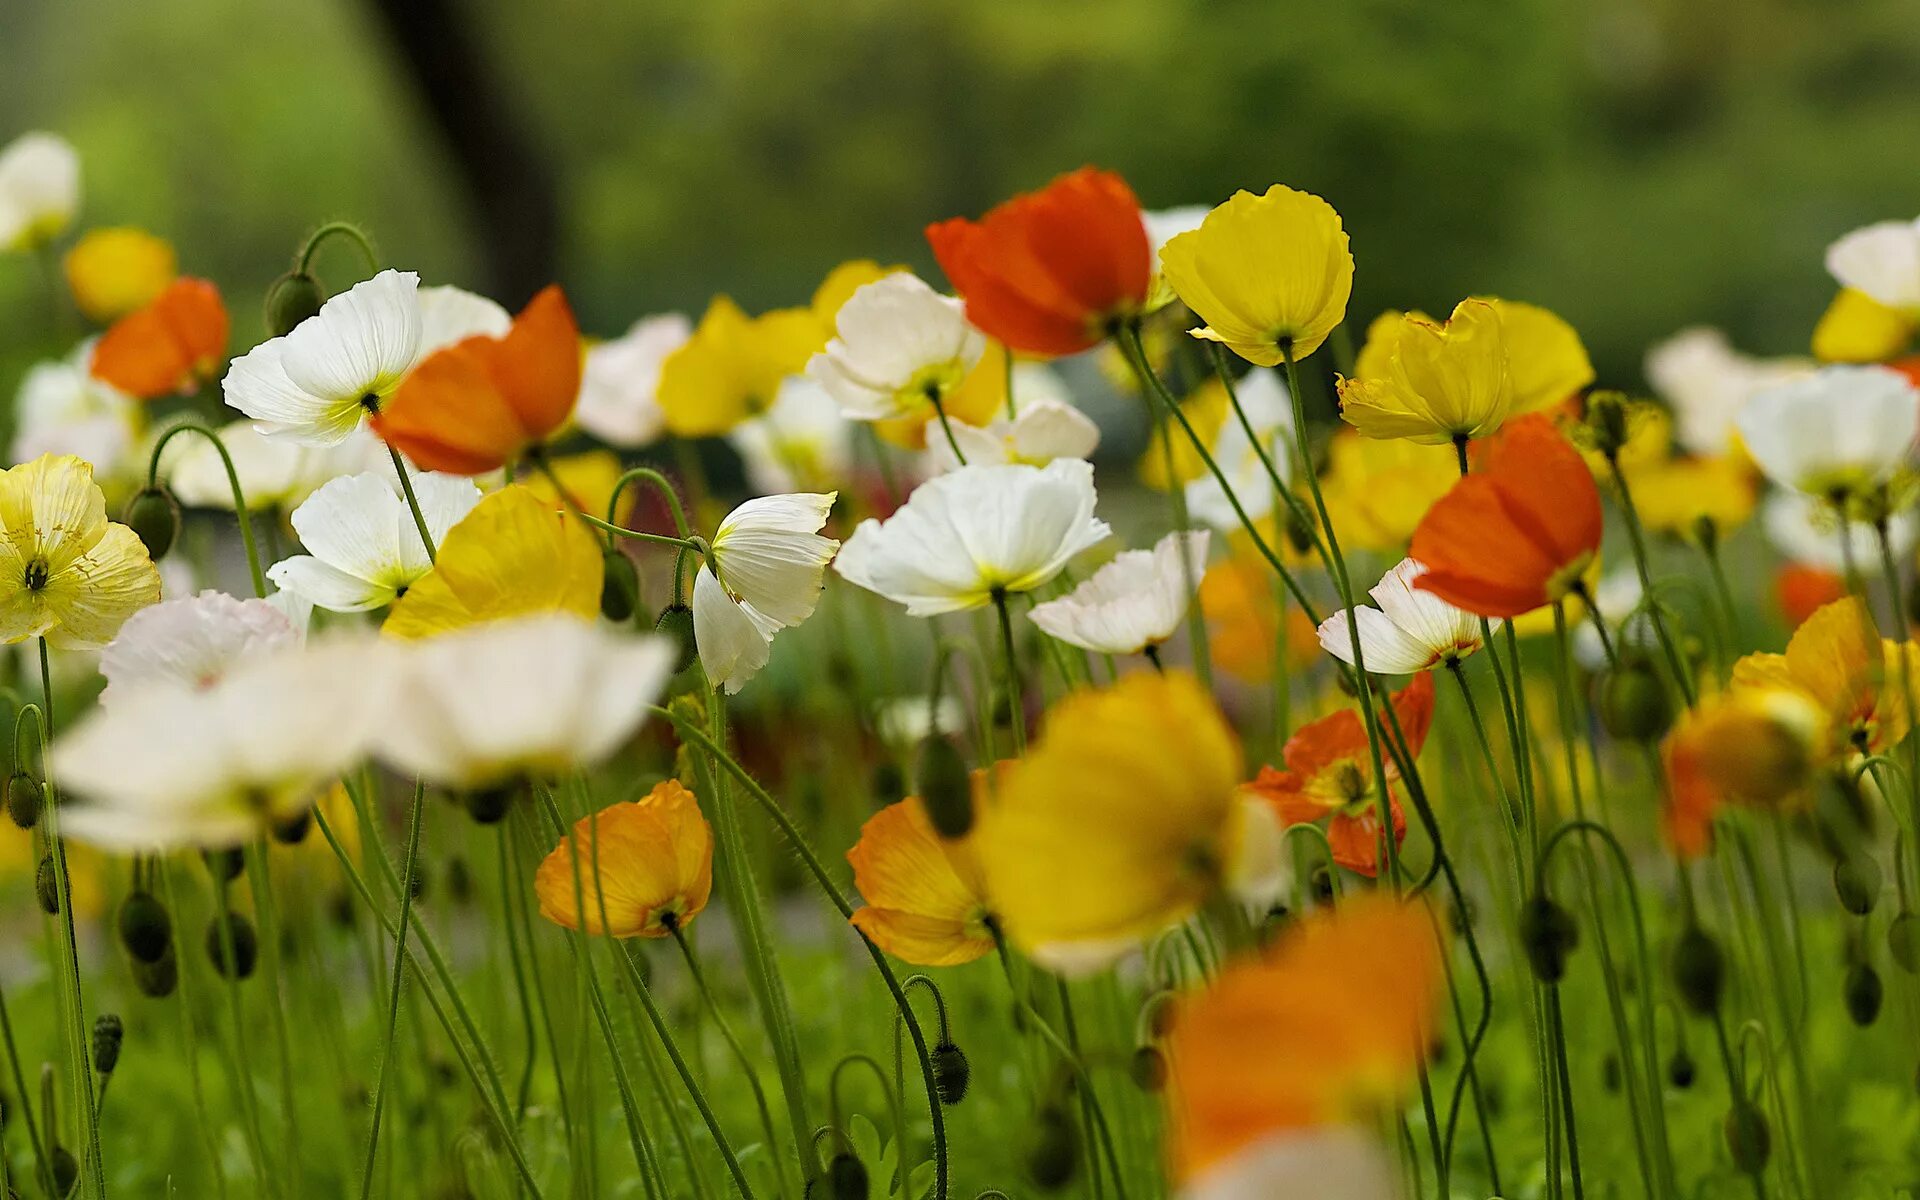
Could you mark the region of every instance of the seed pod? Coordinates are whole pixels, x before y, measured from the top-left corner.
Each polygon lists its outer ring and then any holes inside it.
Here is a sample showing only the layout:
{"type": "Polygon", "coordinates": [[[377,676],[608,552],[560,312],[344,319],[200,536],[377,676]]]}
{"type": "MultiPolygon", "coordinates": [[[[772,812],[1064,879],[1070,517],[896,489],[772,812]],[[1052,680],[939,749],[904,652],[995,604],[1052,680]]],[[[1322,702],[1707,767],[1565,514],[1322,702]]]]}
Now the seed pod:
{"type": "Polygon", "coordinates": [[[1622,661],[1619,665],[1604,672],[1597,684],[1596,708],[1602,727],[1614,738],[1630,742],[1652,741],[1663,735],[1672,724],[1674,714],[1672,703],[1665,686],[1649,664],[1643,661],[1622,661]]]}
{"type": "Polygon", "coordinates": [[[623,623],[631,619],[638,606],[640,593],[640,580],[633,559],[617,547],[604,551],[604,572],[600,603],[602,615],[611,622],[623,623]]]}
{"type": "Polygon", "coordinates": [[[35,884],[36,896],[42,911],[49,915],[57,915],[60,911],[60,899],[54,862],[50,854],[42,857],[36,869],[35,884]]]}
{"type": "Polygon", "coordinates": [[[655,633],[671,638],[676,646],[676,654],[672,670],[677,675],[687,670],[695,660],[697,653],[692,610],[684,604],[675,604],[663,609],[655,623],[655,633]]]}
{"type": "Polygon", "coordinates": [[[1749,1101],[1738,1099],[1728,1114],[1724,1124],[1724,1136],[1731,1156],[1737,1168],[1748,1175],[1757,1176],[1763,1172],[1770,1156],[1771,1142],[1769,1125],[1763,1112],[1749,1101]]]}
{"type": "Polygon", "coordinates": [[[940,836],[949,839],[963,838],[973,827],[975,817],[969,772],[959,750],[950,739],[935,734],[921,743],[915,770],[917,792],[931,824],[940,836]]]}
{"type": "Polygon", "coordinates": [[[1579,931],[1572,915],[1555,901],[1542,894],[1536,894],[1523,905],[1519,917],[1519,933],[1530,963],[1537,978],[1543,982],[1553,984],[1564,978],[1567,958],[1578,945],[1579,931]]]}
{"type": "Polygon", "coordinates": [[[265,325],[271,337],[284,336],[319,311],[325,300],[324,290],[314,276],[307,272],[295,270],[281,275],[269,287],[264,306],[265,325]]]}
{"type": "Polygon", "coordinates": [[[1843,987],[1844,999],[1850,1018],[1858,1027],[1869,1027],[1876,1021],[1882,1006],[1884,991],[1882,982],[1877,972],[1869,963],[1857,962],[1848,968],[1843,987]]]}
{"type": "Polygon", "coordinates": [[[1691,1087],[1697,1076],[1697,1065],[1685,1048],[1679,1048],[1674,1051],[1667,1064],[1667,1074],[1669,1082],[1676,1088],[1684,1090],[1691,1087]]]}
{"type": "Polygon", "coordinates": [[[1887,938],[1890,954],[1894,961],[1903,971],[1913,975],[1920,966],[1920,920],[1911,911],[1903,911],[1891,921],[1887,931],[1887,938]]]}
{"type": "Polygon", "coordinates": [[[1077,1174],[1081,1151],[1077,1126],[1060,1103],[1047,1103],[1035,1115],[1031,1140],[1025,1155],[1025,1164],[1030,1180],[1043,1191],[1057,1191],[1068,1185],[1077,1174]]]}
{"type": "Polygon", "coordinates": [[[303,842],[313,825],[313,818],[311,809],[305,809],[295,815],[277,820],[271,825],[271,833],[274,840],[282,844],[295,845],[303,842]]]}
{"type": "Polygon", "coordinates": [[[1857,853],[1843,858],[1833,868],[1832,881],[1837,896],[1843,908],[1855,915],[1864,915],[1872,911],[1883,881],[1881,868],[1869,854],[1857,853]]]}
{"type": "Polygon", "coordinates": [[[178,961],[173,947],[170,943],[161,957],[151,963],[135,958],[131,961],[131,970],[136,985],[143,994],[151,998],[164,998],[173,994],[178,982],[178,961]]]}
{"type": "Polygon", "coordinates": [[[119,1016],[110,1013],[97,1016],[92,1031],[92,1053],[95,1070],[102,1075],[111,1075],[116,1068],[124,1039],[124,1028],[119,1016]]]}
{"type": "Polygon", "coordinates": [[[1724,956],[1715,937],[1696,925],[1684,930],[1674,945],[1670,961],[1673,980],[1683,1001],[1692,1012],[1703,1016],[1710,1015],[1718,1009],[1724,985],[1725,971],[1724,956]]]}
{"type": "Polygon", "coordinates": [[[842,1150],[830,1160],[827,1170],[828,1194],[832,1200],[869,1200],[869,1176],[866,1168],[859,1158],[849,1150],[842,1150]]]}
{"type": "Polygon", "coordinates": [[[122,944],[135,960],[146,963],[156,963],[171,950],[171,921],[169,912],[163,903],[151,893],[143,890],[137,890],[129,893],[120,906],[116,920],[117,930],[122,944]]]}
{"type": "Polygon", "coordinates": [[[38,780],[24,772],[16,771],[9,778],[6,788],[6,807],[8,815],[15,825],[23,829],[30,829],[37,825],[44,807],[44,792],[38,780]]]}
{"type": "Polygon", "coordinates": [[[965,1098],[970,1084],[971,1072],[970,1062],[964,1052],[952,1041],[944,1040],[936,1045],[930,1056],[937,1095],[943,1105],[950,1107],[958,1104],[965,1098]]]}
{"type": "Polygon", "coordinates": [[[176,540],[181,522],[180,506],[170,490],[163,485],[154,485],[142,489],[131,498],[123,511],[122,522],[132,529],[147,550],[151,560],[158,561],[164,558],[176,540]]]}
{"type": "Polygon", "coordinates": [[[1129,1075],[1135,1085],[1145,1092],[1157,1093],[1163,1090],[1167,1079],[1168,1069],[1164,1053],[1155,1046],[1148,1044],[1136,1047],[1129,1061],[1129,1075]]]}
{"type": "Polygon", "coordinates": [[[209,957],[216,969],[223,977],[245,979],[253,973],[257,957],[257,939],[253,925],[243,914],[229,911],[224,918],[216,917],[209,923],[206,939],[206,947],[209,957]],[[232,960],[228,958],[228,941],[232,942],[232,960]]]}

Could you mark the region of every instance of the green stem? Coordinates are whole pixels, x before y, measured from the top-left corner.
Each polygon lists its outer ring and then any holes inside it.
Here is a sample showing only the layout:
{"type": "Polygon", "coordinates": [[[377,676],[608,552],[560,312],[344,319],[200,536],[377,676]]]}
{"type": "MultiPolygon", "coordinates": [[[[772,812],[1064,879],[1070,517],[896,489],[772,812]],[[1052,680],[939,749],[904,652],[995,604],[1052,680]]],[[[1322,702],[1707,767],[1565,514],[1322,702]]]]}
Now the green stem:
{"type": "MultiPolygon", "coordinates": [[[[1651,596],[1655,588],[1644,532],[1630,488],[1614,453],[1607,456],[1629,539],[1636,568],[1643,590],[1651,596]]],[[[1692,679],[1666,621],[1664,612],[1656,606],[1649,609],[1649,616],[1678,690],[1689,708],[1695,704],[1695,691],[1692,679]]]]}
{"type": "Polygon", "coordinates": [[[157,440],[150,457],[148,477],[148,487],[156,486],[163,450],[172,439],[182,433],[195,433],[209,441],[219,455],[229,482],[234,507],[256,597],[266,597],[267,591],[266,582],[257,551],[250,515],[236,469],[228,451],[218,434],[206,426],[192,421],[170,427],[157,440]]]}
{"type": "Polygon", "coordinates": [[[397,475],[403,495],[430,562],[437,562],[437,548],[416,496],[408,467],[396,448],[388,445],[391,462],[397,475]]]}
{"type": "Polygon", "coordinates": [[[770,1109],[754,1063],[724,1015],[722,1008],[710,988],[689,940],[680,922],[676,919],[669,924],[669,930],[682,955],[697,990],[723,1040],[734,1056],[752,1093],[769,1152],[775,1155],[777,1161],[779,1144],[770,1109]]]}
{"type": "Polygon", "coordinates": [[[362,1200],[371,1196],[384,1110],[393,1067],[399,1010],[406,971],[406,946],[410,924],[425,790],[422,782],[416,780],[409,810],[409,830],[399,897],[400,906],[384,1035],[361,1186],[362,1200]]]}
{"type": "Polygon", "coordinates": [[[379,258],[367,234],[355,225],[345,221],[332,221],[322,225],[309,236],[297,260],[297,271],[303,274],[311,274],[311,264],[319,248],[329,237],[338,236],[345,237],[356,245],[361,252],[371,273],[377,273],[380,268],[379,258]]]}

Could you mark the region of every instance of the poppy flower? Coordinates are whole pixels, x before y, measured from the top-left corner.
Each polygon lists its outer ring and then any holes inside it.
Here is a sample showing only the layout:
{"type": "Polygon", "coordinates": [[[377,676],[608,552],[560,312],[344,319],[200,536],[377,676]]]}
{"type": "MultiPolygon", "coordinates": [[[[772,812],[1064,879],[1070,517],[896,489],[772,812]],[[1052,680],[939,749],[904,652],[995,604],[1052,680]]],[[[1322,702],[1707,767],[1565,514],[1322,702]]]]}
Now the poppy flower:
{"type": "Polygon", "coordinates": [[[79,157],[70,143],[56,135],[39,131],[22,135],[0,150],[0,251],[27,251],[56,239],[69,226],[79,205],[80,171],[79,157]]]}
{"type": "Polygon", "coordinates": [[[612,805],[576,822],[569,836],[541,862],[533,881],[542,916],[562,927],[620,938],[665,938],[704,910],[712,889],[713,836],[693,794],[676,780],[667,779],[638,800],[612,805]],[[584,923],[575,904],[585,902],[584,923]]]}
{"type": "MultiPolygon", "coordinates": [[[[335,612],[363,612],[391,604],[433,567],[393,473],[372,471],[332,480],[315,491],[292,512],[290,520],[306,552],[271,565],[266,574],[281,589],[301,596],[315,606],[335,612]]],[[[423,516],[437,545],[480,502],[480,492],[469,479],[423,472],[411,479],[423,516]]]]}
{"type": "Polygon", "coordinates": [[[194,688],[210,687],[243,662],[303,643],[306,628],[289,617],[285,604],[266,599],[241,599],[211,589],[190,597],[164,601],[133,614],[101,655],[100,670],[107,683],[100,702],[110,706],[120,697],[159,681],[194,688]]]}
{"type": "Polygon", "coordinates": [[[474,336],[437,351],[418,364],[372,420],[373,428],[389,445],[426,470],[471,475],[496,470],[538,447],[567,421],[580,391],[581,359],[578,328],[562,291],[549,285],[529,302],[502,337],[474,336]]]}
{"type": "MultiPolygon", "coordinates": [[[[228,423],[216,431],[232,463],[250,510],[296,507],[326,483],[345,476],[376,470],[391,476],[390,459],[384,448],[371,434],[361,430],[336,445],[315,446],[261,433],[254,423],[245,419],[228,423]]],[[[182,505],[233,511],[234,499],[224,460],[212,443],[202,438],[176,438],[167,445],[161,468],[170,489],[182,505]]]]}
{"type": "Polygon", "coordinates": [[[965,304],[966,318],[977,328],[1017,353],[1050,357],[1076,354],[1102,342],[1117,322],[1138,313],[1146,303],[1154,271],[1150,242],[1138,203],[1130,187],[1115,173],[1084,167],[1055,179],[1044,188],[1006,201],[977,221],[956,217],[927,227],[926,235],[935,257],[965,304]]]}
{"type": "Polygon", "coordinates": [[[777,309],[751,318],[726,295],[714,298],[689,338],[663,360],[656,395],[668,433],[682,438],[719,436],[773,406],[784,379],[803,370],[812,355],[826,344],[827,336],[814,312],[805,308],[777,309]]]}
{"type": "MultiPolygon", "coordinates": [[[[972,961],[994,951],[984,875],[970,836],[949,840],[936,834],[920,798],[911,796],[880,810],[866,821],[856,844],[847,853],[856,888],[867,903],[849,918],[854,927],[889,954],[918,966],[950,966],[972,961]]],[[[991,787],[988,770],[975,770],[970,777],[976,813],[985,809],[991,787]]]]}
{"type": "Polygon", "coordinates": [[[1877,637],[1870,610],[1858,596],[1848,596],[1818,609],[1794,631],[1784,654],[1751,653],[1733,664],[1732,688],[1788,688],[1800,691],[1818,705],[1834,729],[1836,741],[1865,754],[1880,753],[1897,745],[1909,732],[1909,715],[1904,682],[1908,675],[1920,680],[1920,646],[1877,637]]]}
{"type": "Polygon", "coordinates": [[[853,465],[853,424],[842,414],[840,405],[817,383],[801,374],[783,380],[772,406],[731,428],[725,438],[741,457],[748,482],[759,495],[832,490],[845,481],[853,465]]]}
{"type": "Polygon", "coordinates": [[[1792,358],[1761,359],[1738,352],[1719,329],[1699,327],[1679,331],[1646,353],[1644,374],[1674,415],[1676,441],[1688,452],[1711,456],[1730,454],[1737,446],[1736,416],[1751,396],[1767,387],[1803,376],[1813,369],[1808,360],[1792,358]]]}
{"type": "Polygon", "coordinates": [[[168,241],[131,226],[90,229],[67,251],[62,267],[77,308],[91,320],[104,325],[142,308],[157,298],[178,273],[175,251],[168,241]]]}
{"type": "Polygon", "coordinates": [[[1817,361],[1833,363],[1880,363],[1901,354],[1911,346],[1920,322],[1912,312],[1885,305],[1866,293],[1843,286],[1817,322],[1811,341],[1811,350],[1817,361]]]}
{"type": "Polygon", "coordinates": [[[1268,517],[1280,503],[1267,470],[1270,464],[1283,483],[1291,483],[1297,455],[1292,448],[1296,440],[1290,398],[1280,374],[1270,368],[1255,368],[1246,373],[1235,387],[1245,425],[1236,417],[1221,422],[1211,444],[1211,455],[1226,479],[1225,485],[1210,470],[1204,469],[1185,484],[1186,503],[1194,519],[1230,534],[1242,530],[1240,511],[1256,521],[1268,517]]]}
{"type": "Polygon", "coordinates": [[[1755,480],[1750,470],[1728,456],[1667,458],[1630,467],[1622,464],[1642,525],[1647,531],[1691,538],[1704,520],[1721,534],[1737,528],[1752,515],[1756,502],[1755,480]]]}
{"type": "Polygon", "coordinates": [[[1029,612],[1030,619],[1053,638],[1096,654],[1125,655],[1154,651],[1174,634],[1184,619],[1206,568],[1209,534],[1205,531],[1166,534],[1152,549],[1122,551],[1067,595],[1035,605],[1029,612]]]}
{"type": "Polygon", "coordinates": [[[44,454],[73,455],[93,464],[105,475],[118,476],[132,459],[132,451],[145,420],[141,406],[119,390],[94,377],[89,370],[93,342],[84,342],[65,359],[42,361],[29,368],[22,379],[15,399],[11,462],[27,462],[44,454]]]}
{"type": "Polygon", "coordinates": [[[1312,354],[1344,318],[1352,287],[1353,260],[1339,214],[1322,198],[1277,184],[1259,197],[1242,190],[1208,214],[1199,229],[1173,237],[1160,252],[1161,267],[1174,291],[1207,325],[1191,332],[1196,337],[1221,343],[1258,366],[1278,366],[1289,353],[1296,361],[1312,354]]]}
{"type": "Polygon", "coordinates": [[[1736,420],[1746,450],[1769,479],[1781,486],[1842,503],[1867,496],[1906,465],[1920,430],[1920,392],[1904,374],[1878,366],[1832,365],[1801,378],[1767,388],[1752,396],[1736,420]]]}
{"type": "Polygon", "coordinates": [[[1809,694],[1793,686],[1738,686],[1712,697],[1684,716],[1661,745],[1667,783],[1661,822],[1670,846],[1684,858],[1697,858],[1711,848],[1713,823],[1723,805],[1731,803],[1773,809],[1803,797],[1817,766],[1829,756],[1830,718],[1809,694]]]}
{"type": "Polygon", "coordinates": [[[781,630],[797,626],[811,616],[824,589],[825,569],[841,543],[819,535],[838,493],[761,496],[736,507],[718,526],[694,583],[692,609],[696,646],[710,683],[734,694],[769,661],[772,638],[781,630]]]}
{"type": "Polygon", "coordinates": [[[565,612],[588,620],[598,615],[605,568],[602,544],[590,529],[524,485],[511,485],[488,495],[446,532],[433,567],[395,600],[381,629],[390,637],[425,638],[479,624],[542,613],[565,612]]]}
{"type": "Polygon", "coordinates": [[[963,382],[984,352],[984,339],[966,320],[960,301],[939,294],[914,274],[901,272],[885,276],[858,289],[835,314],[836,336],[807,362],[806,373],[839,402],[843,414],[853,420],[876,421],[896,419],[929,410],[944,411],[945,401],[963,382]]]}
{"type": "MultiPolygon", "coordinates": [[[[1477,619],[1414,584],[1427,568],[1410,557],[1393,567],[1369,593],[1375,606],[1357,606],[1353,612],[1367,669],[1376,674],[1405,675],[1428,671],[1440,665],[1453,665],[1479,649],[1483,643],[1477,619]]],[[[1316,632],[1323,647],[1336,658],[1351,665],[1355,658],[1345,609],[1323,619],[1316,632]]]]}
{"type": "MultiPolygon", "coordinates": [[[[1446,981],[1445,956],[1431,916],[1423,906],[1375,894],[1359,896],[1296,922],[1264,953],[1229,964],[1212,984],[1177,1003],[1165,1049],[1171,1070],[1168,1100],[1172,1168],[1177,1178],[1203,1196],[1277,1196],[1294,1192],[1211,1189],[1210,1176],[1247,1170],[1242,1154],[1260,1155],[1273,1137],[1369,1124],[1380,1111],[1396,1111],[1429,1047],[1446,981]]],[[[1375,1191],[1304,1191],[1298,1195],[1379,1196],[1375,1191]]]]}
{"type": "MultiPolygon", "coordinates": [[[[1100,442],[1100,427],[1069,402],[1044,397],[1020,400],[1015,418],[995,417],[983,427],[959,421],[949,423],[953,439],[968,465],[1021,464],[1041,467],[1056,459],[1089,459],[1100,442]]],[[[927,445],[929,465],[936,471],[950,471],[962,465],[944,436],[931,439],[927,445]]]]}
{"type": "Polygon", "coordinates": [[[1848,593],[1844,576],[1837,572],[1799,563],[1787,563],[1780,567],[1775,578],[1775,599],[1789,628],[1797,628],[1819,609],[1845,597],[1848,593]]]}
{"type": "Polygon", "coordinates": [[[636,448],[652,444],[664,433],[665,416],[657,399],[664,361],[692,336],[692,323],[681,313],[669,313],[641,318],[622,336],[589,347],[583,364],[580,396],[575,415],[580,427],[613,447],[636,448]]]}
{"type": "Polygon", "coordinates": [[[107,520],[104,494],[95,482],[92,465],[76,457],[49,455],[0,471],[0,643],[12,644],[43,635],[54,646],[104,647],[133,613],[160,599],[161,581],[144,545],[128,526],[107,520]]]}
{"type": "Polygon", "coordinates": [[[1413,533],[1409,555],[1429,567],[1416,584],[1459,608],[1486,617],[1516,617],[1555,602],[1577,587],[1598,554],[1603,522],[1598,489],[1585,461],[1542,413],[1515,418],[1488,446],[1474,474],[1461,479],[1430,509],[1413,533]]]}
{"type": "Polygon", "coordinates": [[[114,323],[96,344],[90,368],[94,376],[124,393],[142,399],[192,391],[215,374],[229,337],[229,318],[216,286],[204,280],[183,277],[173,281],[149,304],[114,323]]]}
{"type": "MultiPolygon", "coordinates": [[[[1335,864],[1372,878],[1378,871],[1380,834],[1377,797],[1368,738],[1359,711],[1343,709],[1299,728],[1281,750],[1285,769],[1263,766],[1254,780],[1242,787],[1245,794],[1271,804],[1284,827],[1324,820],[1335,864]]],[[[1430,673],[1421,673],[1391,699],[1411,757],[1418,757],[1430,728],[1435,692],[1430,673]]],[[[1384,758],[1396,845],[1404,838],[1405,820],[1392,786],[1401,777],[1391,755],[1384,758]]]]}
{"type": "Polygon", "coordinates": [[[1220,560],[1209,566],[1199,585],[1198,600],[1207,623],[1210,649],[1214,664],[1243,682],[1259,684],[1271,681],[1281,653],[1288,673],[1306,670],[1321,653],[1313,624],[1294,604],[1281,605],[1277,580],[1265,561],[1242,554],[1220,560]],[[1285,647],[1277,645],[1284,627],[1285,647]]]}

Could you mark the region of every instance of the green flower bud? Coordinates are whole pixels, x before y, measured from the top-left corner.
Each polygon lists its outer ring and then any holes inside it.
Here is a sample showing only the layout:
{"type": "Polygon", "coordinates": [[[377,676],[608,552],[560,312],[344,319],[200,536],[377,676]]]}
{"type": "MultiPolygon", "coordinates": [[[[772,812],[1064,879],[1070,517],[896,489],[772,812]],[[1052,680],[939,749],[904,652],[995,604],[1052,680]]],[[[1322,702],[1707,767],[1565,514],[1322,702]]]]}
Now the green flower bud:
{"type": "Polygon", "coordinates": [[[832,1200],[869,1200],[869,1177],[868,1172],[861,1160],[849,1150],[842,1150],[830,1160],[827,1170],[828,1194],[832,1200]]]}
{"type": "Polygon", "coordinates": [[[602,613],[610,622],[623,623],[630,619],[638,607],[640,595],[640,581],[633,558],[615,547],[606,551],[604,555],[605,568],[600,603],[602,613]]]}
{"type": "Polygon", "coordinates": [[[1043,1191],[1053,1192],[1065,1188],[1077,1175],[1081,1153],[1079,1131],[1073,1119],[1061,1103],[1048,1103],[1036,1113],[1029,1145],[1024,1156],[1027,1173],[1034,1185],[1043,1191]]]}
{"type": "Polygon", "coordinates": [[[1883,984],[1877,972],[1869,963],[1857,962],[1850,966],[1844,980],[1843,993],[1849,1016],[1857,1027],[1869,1027],[1876,1021],[1882,1006],[1884,995],[1883,984]]]}
{"type": "Polygon", "coordinates": [[[1676,1088],[1684,1090],[1691,1087],[1697,1076],[1697,1065],[1684,1047],[1676,1050],[1667,1062],[1667,1074],[1669,1082],[1676,1088]]]}
{"type": "Polygon", "coordinates": [[[1867,853],[1857,853],[1841,859],[1834,867],[1832,876],[1833,886],[1843,908],[1854,915],[1864,915],[1872,910],[1883,882],[1883,874],[1877,862],[1867,853]]]}
{"type": "Polygon", "coordinates": [[[123,523],[132,529],[146,548],[151,559],[157,562],[165,557],[172,547],[179,531],[181,520],[180,506],[170,491],[163,484],[143,488],[132,497],[123,512],[123,523]]]}
{"type": "Polygon", "coordinates": [[[131,960],[131,969],[136,985],[143,994],[151,998],[164,998],[173,994],[178,982],[178,963],[173,946],[170,942],[163,955],[151,963],[135,958],[131,960]]]}
{"type": "Polygon", "coordinates": [[[279,277],[269,286],[264,307],[265,325],[271,337],[282,337],[307,319],[317,314],[325,300],[325,292],[315,277],[309,273],[293,269],[279,277]]]}
{"type": "Polygon", "coordinates": [[[1891,921],[1887,931],[1887,938],[1890,954],[1897,966],[1911,975],[1920,967],[1920,922],[1911,911],[1903,911],[1891,921]]]}
{"type": "Polygon", "coordinates": [[[244,870],[245,862],[244,853],[239,847],[204,851],[202,856],[210,875],[217,882],[229,882],[237,878],[244,870]]]}
{"type": "Polygon", "coordinates": [[[1672,724],[1674,712],[1666,687],[1647,662],[1625,662],[1604,672],[1597,683],[1596,709],[1602,726],[1610,736],[1623,741],[1653,741],[1663,735],[1672,724]]]}
{"type": "Polygon", "coordinates": [[[1158,1093],[1164,1089],[1168,1074],[1168,1067],[1164,1053],[1156,1046],[1148,1044],[1136,1047],[1129,1061],[1129,1075],[1135,1085],[1145,1092],[1158,1093]]]}
{"type": "Polygon", "coordinates": [[[930,1056],[937,1095],[944,1106],[950,1107],[958,1104],[965,1098],[970,1084],[971,1068],[967,1055],[951,1040],[944,1040],[935,1046],[930,1056]]]}
{"type": "Polygon", "coordinates": [[[497,824],[505,817],[514,798],[518,793],[518,786],[510,784],[461,793],[460,802],[468,814],[476,823],[484,825],[497,824]]]}
{"type": "Polygon", "coordinates": [[[1595,391],[1588,396],[1586,404],[1586,431],[1594,449],[1611,459],[1629,440],[1628,401],[1624,394],[1614,391],[1595,391]]]}
{"type": "Polygon", "coordinates": [[[49,915],[57,915],[60,911],[60,901],[58,883],[54,861],[50,854],[42,857],[37,866],[35,878],[36,897],[43,912],[49,915]]]}
{"type": "Polygon", "coordinates": [[[1683,1001],[1692,1012],[1703,1016],[1711,1015],[1718,1009],[1724,987],[1725,975],[1724,955],[1716,938],[1695,924],[1685,930],[1676,941],[1671,954],[1670,965],[1674,983],[1683,1001]]]}
{"type": "Polygon", "coordinates": [[[1727,1147],[1737,1168],[1745,1174],[1759,1176],[1764,1170],[1770,1156],[1771,1142],[1769,1125],[1763,1112],[1749,1101],[1741,1099],[1736,1101],[1726,1118],[1723,1129],[1727,1147]]]}
{"type": "Polygon", "coordinates": [[[935,734],[921,743],[916,764],[916,789],[932,826],[941,837],[955,839],[964,837],[974,825],[974,814],[971,782],[966,764],[959,750],[950,739],[935,734]]]}
{"type": "Polygon", "coordinates": [[[170,952],[172,943],[170,914],[164,904],[150,892],[138,890],[128,893],[119,908],[116,921],[119,938],[131,957],[142,963],[156,963],[170,952]]]}
{"type": "Polygon", "coordinates": [[[25,772],[17,771],[7,781],[5,802],[9,818],[21,829],[30,829],[37,825],[44,807],[44,791],[38,780],[25,772]]]}
{"type": "Polygon", "coordinates": [[[1564,978],[1567,958],[1579,943],[1579,930],[1571,914],[1551,898],[1537,893],[1523,905],[1519,915],[1519,933],[1536,978],[1545,983],[1554,984],[1564,978]]]}
{"type": "Polygon", "coordinates": [[[308,808],[295,815],[274,821],[271,826],[271,834],[275,841],[288,845],[294,845],[304,841],[313,825],[312,811],[308,808]]]}
{"type": "Polygon", "coordinates": [[[692,666],[697,655],[692,610],[684,604],[675,604],[663,609],[655,623],[655,633],[672,638],[677,648],[673,669],[674,674],[682,673],[692,666]]]}
{"type": "Polygon", "coordinates": [[[102,1075],[111,1075],[116,1068],[124,1039],[124,1028],[121,1020],[117,1015],[108,1013],[96,1017],[92,1032],[92,1054],[95,1070],[102,1075]]]}
{"type": "Polygon", "coordinates": [[[206,951],[216,969],[223,977],[245,979],[250,977],[256,965],[258,946],[253,924],[242,913],[228,912],[224,918],[216,917],[209,923],[206,939],[206,951]],[[233,956],[229,959],[229,942],[233,956]]]}
{"type": "Polygon", "coordinates": [[[72,1193],[79,1179],[80,1170],[78,1162],[73,1154],[63,1146],[55,1145],[48,1156],[48,1160],[56,1190],[59,1196],[64,1198],[72,1193]]]}

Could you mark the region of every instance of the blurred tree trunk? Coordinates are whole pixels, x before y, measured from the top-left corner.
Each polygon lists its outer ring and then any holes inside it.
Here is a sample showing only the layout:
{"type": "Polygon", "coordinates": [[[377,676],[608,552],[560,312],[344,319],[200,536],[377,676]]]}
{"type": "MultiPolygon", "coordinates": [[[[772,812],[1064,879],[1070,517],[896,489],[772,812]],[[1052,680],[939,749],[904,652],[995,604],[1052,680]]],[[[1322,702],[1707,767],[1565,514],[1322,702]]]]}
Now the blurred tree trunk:
{"type": "Polygon", "coordinates": [[[510,102],[500,74],[487,59],[471,8],[462,0],[365,0],[379,20],[454,165],[479,236],[487,292],[512,309],[556,277],[559,217],[554,175],[510,102]]]}

